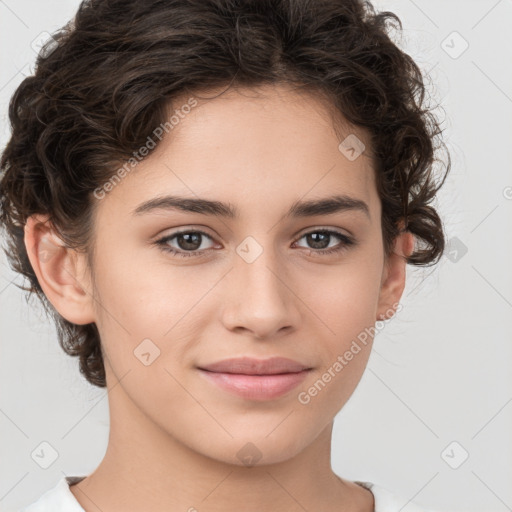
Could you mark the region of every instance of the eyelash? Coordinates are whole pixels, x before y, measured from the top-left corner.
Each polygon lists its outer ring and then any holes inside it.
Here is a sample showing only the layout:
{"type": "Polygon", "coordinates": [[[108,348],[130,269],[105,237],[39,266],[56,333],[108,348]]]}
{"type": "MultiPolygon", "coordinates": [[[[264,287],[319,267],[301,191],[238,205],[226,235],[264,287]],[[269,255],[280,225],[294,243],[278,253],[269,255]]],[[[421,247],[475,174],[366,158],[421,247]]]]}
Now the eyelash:
{"type": "MultiPolygon", "coordinates": [[[[329,249],[311,249],[305,248],[308,252],[309,255],[328,255],[341,252],[356,244],[355,240],[343,234],[333,230],[323,229],[318,229],[302,234],[294,243],[311,234],[315,234],[319,233],[324,234],[333,235],[341,240],[341,243],[329,249]]],[[[204,255],[204,253],[214,250],[215,249],[208,249],[200,251],[179,251],[169,247],[170,246],[166,243],[182,234],[200,234],[208,238],[212,239],[212,237],[203,231],[199,230],[185,230],[183,231],[179,231],[155,241],[155,244],[159,246],[160,249],[177,257],[199,257],[204,255]]]]}

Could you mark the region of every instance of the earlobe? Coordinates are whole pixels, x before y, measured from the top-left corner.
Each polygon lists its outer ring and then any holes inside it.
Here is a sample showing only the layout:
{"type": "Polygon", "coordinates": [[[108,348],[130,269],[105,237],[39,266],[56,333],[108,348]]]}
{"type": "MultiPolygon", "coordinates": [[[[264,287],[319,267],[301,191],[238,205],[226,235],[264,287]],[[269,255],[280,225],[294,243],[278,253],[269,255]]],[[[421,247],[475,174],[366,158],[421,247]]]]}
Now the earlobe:
{"type": "Polygon", "coordinates": [[[384,320],[392,317],[405,287],[406,279],[406,257],[410,255],[414,249],[414,234],[404,231],[395,240],[394,249],[385,265],[379,298],[377,314],[377,320],[384,320]]]}
{"type": "Polygon", "coordinates": [[[39,215],[33,215],[27,219],[24,231],[24,240],[28,257],[40,285],[47,298],[61,315],[70,322],[79,325],[95,322],[91,285],[86,266],[85,255],[67,247],[52,228],[47,216],[39,215]]]}

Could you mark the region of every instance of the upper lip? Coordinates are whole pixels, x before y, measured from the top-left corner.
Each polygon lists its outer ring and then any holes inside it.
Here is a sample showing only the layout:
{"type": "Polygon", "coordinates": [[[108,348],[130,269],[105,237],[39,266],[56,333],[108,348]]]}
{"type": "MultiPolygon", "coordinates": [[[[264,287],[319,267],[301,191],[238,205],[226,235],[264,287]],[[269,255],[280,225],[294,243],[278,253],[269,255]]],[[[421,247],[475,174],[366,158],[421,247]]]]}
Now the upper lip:
{"type": "Polygon", "coordinates": [[[233,358],[220,361],[204,366],[199,367],[200,369],[219,373],[245,374],[250,375],[266,375],[288,373],[295,373],[311,369],[301,363],[291,359],[280,357],[275,357],[268,359],[262,360],[246,357],[240,358],[233,358]]]}

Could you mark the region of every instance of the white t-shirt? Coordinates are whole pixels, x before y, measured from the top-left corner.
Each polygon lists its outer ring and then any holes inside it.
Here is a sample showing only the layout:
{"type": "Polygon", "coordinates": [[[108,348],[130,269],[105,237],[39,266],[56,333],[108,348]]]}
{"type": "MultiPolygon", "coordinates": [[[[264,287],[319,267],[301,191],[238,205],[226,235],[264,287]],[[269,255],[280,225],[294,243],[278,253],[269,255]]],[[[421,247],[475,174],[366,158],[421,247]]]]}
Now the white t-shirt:
{"type": "MultiPolygon", "coordinates": [[[[69,489],[70,484],[77,483],[86,476],[68,476],[61,479],[56,486],[46,492],[37,500],[19,511],[20,512],[85,512],[69,489]]],[[[398,497],[390,491],[383,487],[370,482],[354,481],[358,484],[370,490],[374,496],[375,506],[375,512],[437,512],[433,510],[427,510],[416,505],[406,499],[398,497]]]]}

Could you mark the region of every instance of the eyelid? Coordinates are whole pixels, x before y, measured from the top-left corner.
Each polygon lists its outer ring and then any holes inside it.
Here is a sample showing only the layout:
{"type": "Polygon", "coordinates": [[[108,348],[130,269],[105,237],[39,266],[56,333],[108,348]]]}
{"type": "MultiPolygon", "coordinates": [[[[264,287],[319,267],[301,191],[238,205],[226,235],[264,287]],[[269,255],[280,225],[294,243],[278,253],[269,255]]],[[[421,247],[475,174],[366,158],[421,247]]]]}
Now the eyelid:
{"type": "Polygon", "coordinates": [[[298,235],[296,236],[295,241],[296,241],[308,234],[313,233],[325,231],[327,232],[334,233],[342,237],[353,239],[353,237],[349,232],[344,233],[340,228],[319,225],[312,228],[307,228],[306,227],[304,231],[300,231],[298,235]]]}
{"type": "Polygon", "coordinates": [[[171,236],[182,233],[196,232],[200,232],[205,234],[213,238],[217,235],[210,234],[211,228],[200,224],[192,224],[190,225],[182,225],[175,227],[169,227],[165,229],[160,231],[154,238],[158,237],[171,236]],[[162,233],[167,233],[169,234],[162,235],[162,233]]]}

